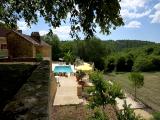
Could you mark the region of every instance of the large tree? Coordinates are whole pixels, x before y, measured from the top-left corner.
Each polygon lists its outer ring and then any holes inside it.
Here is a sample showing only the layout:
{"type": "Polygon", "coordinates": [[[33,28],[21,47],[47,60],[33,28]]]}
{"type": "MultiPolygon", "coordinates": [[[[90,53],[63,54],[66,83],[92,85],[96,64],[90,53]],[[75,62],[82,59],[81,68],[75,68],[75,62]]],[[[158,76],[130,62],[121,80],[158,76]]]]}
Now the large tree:
{"type": "Polygon", "coordinates": [[[77,32],[82,31],[88,37],[93,36],[97,25],[99,25],[101,29],[101,32],[105,34],[109,34],[110,33],[110,29],[114,29],[118,26],[119,26],[123,25],[123,21],[121,16],[120,13],[120,8],[121,10],[120,3],[119,5],[120,0],[71,0],[20,0],[1,0],[0,5],[0,20],[4,21],[7,24],[9,24],[13,26],[17,21],[18,20],[22,18],[27,22],[29,26],[33,23],[37,23],[39,18],[40,17],[36,14],[39,13],[39,15],[45,19],[45,21],[54,27],[59,27],[62,23],[66,21],[68,13],[69,14],[70,13],[69,19],[71,24],[71,34],[74,38],[77,34],[77,32]]]}

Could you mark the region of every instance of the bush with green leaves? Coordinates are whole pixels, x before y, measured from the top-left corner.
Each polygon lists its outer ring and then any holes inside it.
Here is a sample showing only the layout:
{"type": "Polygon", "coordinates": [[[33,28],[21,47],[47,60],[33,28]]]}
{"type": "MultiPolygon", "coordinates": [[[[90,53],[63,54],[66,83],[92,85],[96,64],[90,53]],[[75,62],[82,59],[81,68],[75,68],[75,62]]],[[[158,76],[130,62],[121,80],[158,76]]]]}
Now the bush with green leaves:
{"type": "Polygon", "coordinates": [[[43,55],[41,53],[37,53],[39,54],[36,54],[36,60],[39,62],[43,60],[43,55]]]}
{"type": "Polygon", "coordinates": [[[116,65],[116,69],[117,73],[119,71],[126,71],[125,67],[126,69],[126,61],[124,56],[120,56],[117,58],[116,65]]]}
{"type": "Polygon", "coordinates": [[[98,107],[102,106],[103,108],[108,104],[116,105],[114,104],[116,104],[116,100],[114,100],[118,97],[119,98],[124,98],[123,93],[121,89],[117,84],[113,83],[110,82],[104,79],[103,74],[103,73],[97,70],[93,72],[89,75],[89,77],[92,82],[94,86],[88,90],[88,93],[91,95],[89,99],[89,107],[93,109],[96,107],[98,107]]]}
{"type": "Polygon", "coordinates": [[[151,71],[159,71],[160,69],[160,56],[154,56],[156,55],[152,56],[151,57],[151,61],[153,65],[153,70],[151,71]]]}
{"type": "Polygon", "coordinates": [[[160,112],[155,112],[153,115],[153,120],[160,120],[160,112]]]}
{"type": "Polygon", "coordinates": [[[88,118],[88,120],[109,120],[107,116],[104,112],[105,111],[101,111],[103,110],[99,108],[95,108],[94,111],[93,115],[88,118]]]}
{"type": "Polygon", "coordinates": [[[76,70],[76,75],[77,81],[82,80],[82,78],[86,75],[84,71],[80,70],[78,70],[77,72],[76,70]]]}
{"type": "Polygon", "coordinates": [[[124,101],[124,106],[123,104],[124,109],[119,111],[118,113],[117,111],[117,114],[118,120],[143,120],[141,116],[136,116],[133,109],[132,110],[130,106],[132,105],[130,104],[131,105],[127,105],[126,101],[124,101]]]}

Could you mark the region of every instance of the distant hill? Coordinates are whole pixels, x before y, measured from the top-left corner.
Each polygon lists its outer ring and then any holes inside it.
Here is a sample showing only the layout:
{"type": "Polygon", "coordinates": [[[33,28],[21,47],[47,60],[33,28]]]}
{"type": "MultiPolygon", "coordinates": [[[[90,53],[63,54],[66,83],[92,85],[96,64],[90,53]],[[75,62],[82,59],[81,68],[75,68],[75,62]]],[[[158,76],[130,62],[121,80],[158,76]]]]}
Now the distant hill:
{"type": "Polygon", "coordinates": [[[129,48],[133,48],[140,47],[148,45],[154,45],[158,43],[148,41],[134,40],[115,40],[117,41],[111,40],[105,40],[107,41],[103,41],[106,45],[108,47],[113,49],[113,51],[117,51],[129,48]]]}

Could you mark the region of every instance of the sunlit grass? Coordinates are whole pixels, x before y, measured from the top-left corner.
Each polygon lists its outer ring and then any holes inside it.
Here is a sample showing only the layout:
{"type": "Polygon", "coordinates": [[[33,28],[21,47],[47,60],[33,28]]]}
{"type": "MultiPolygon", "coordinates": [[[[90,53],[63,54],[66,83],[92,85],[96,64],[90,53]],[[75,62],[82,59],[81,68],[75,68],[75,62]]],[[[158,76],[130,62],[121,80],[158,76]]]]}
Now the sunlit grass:
{"type": "MultiPolygon", "coordinates": [[[[146,72],[141,74],[145,75],[144,76],[144,86],[141,88],[137,90],[137,97],[141,100],[147,105],[151,107],[153,109],[157,111],[160,111],[160,72],[146,72]]],[[[109,80],[113,80],[120,84],[123,89],[132,94],[134,94],[134,90],[132,86],[131,81],[129,81],[128,77],[129,73],[111,73],[104,76],[109,80]]]]}

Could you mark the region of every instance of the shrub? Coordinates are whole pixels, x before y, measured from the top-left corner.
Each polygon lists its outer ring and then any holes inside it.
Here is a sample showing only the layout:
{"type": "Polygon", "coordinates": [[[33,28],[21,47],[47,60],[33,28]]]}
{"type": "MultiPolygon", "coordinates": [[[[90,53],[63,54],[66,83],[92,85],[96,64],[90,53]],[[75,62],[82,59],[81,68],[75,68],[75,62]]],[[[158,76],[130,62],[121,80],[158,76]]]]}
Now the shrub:
{"type": "Polygon", "coordinates": [[[39,54],[36,54],[36,60],[39,62],[43,60],[43,57],[41,53],[37,53],[39,54]]]}
{"type": "Polygon", "coordinates": [[[153,114],[153,120],[160,120],[160,112],[157,112],[153,114]]]}
{"type": "Polygon", "coordinates": [[[146,55],[149,55],[153,53],[154,49],[153,47],[149,47],[144,49],[146,50],[144,51],[146,55]]]}
{"type": "Polygon", "coordinates": [[[153,65],[153,69],[154,71],[159,70],[160,70],[160,57],[158,56],[152,56],[151,59],[151,61],[153,65]]]}
{"type": "Polygon", "coordinates": [[[142,116],[136,116],[133,110],[133,109],[130,108],[131,105],[127,105],[126,101],[124,101],[124,106],[123,104],[124,109],[122,110],[118,113],[117,112],[118,120],[144,120],[140,117],[142,116]]]}
{"type": "Polygon", "coordinates": [[[128,54],[125,59],[126,59],[125,68],[127,72],[128,72],[132,71],[132,67],[134,63],[134,56],[132,54],[128,54]]]}
{"type": "Polygon", "coordinates": [[[97,107],[97,108],[94,109],[94,114],[87,119],[89,120],[109,120],[109,119],[106,115],[103,110],[97,107]]]}
{"type": "Polygon", "coordinates": [[[110,72],[114,70],[115,68],[115,57],[111,57],[113,56],[109,57],[106,59],[104,59],[105,63],[105,70],[106,72],[110,72]]]}
{"type": "Polygon", "coordinates": [[[120,87],[119,85],[118,87],[118,85],[114,83],[110,83],[109,81],[105,80],[103,76],[103,72],[97,71],[92,72],[89,76],[89,78],[92,82],[94,86],[95,87],[93,87],[87,92],[91,95],[89,99],[89,107],[93,109],[96,107],[98,107],[102,106],[104,109],[106,105],[109,104],[115,105],[116,104],[116,100],[114,99],[119,98],[123,98],[124,96],[123,97],[123,92],[120,87]]]}
{"type": "Polygon", "coordinates": [[[126,71],[125,67],[126,69],[126,64],[125,57],[122,56],[118,57],[118,58],[116,62],[116,71],[126,71]]]}

